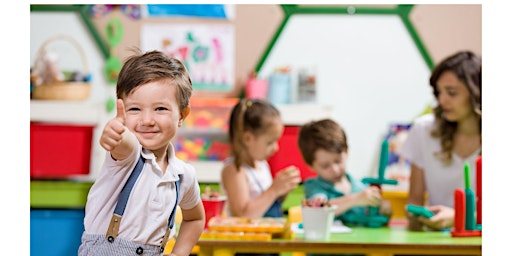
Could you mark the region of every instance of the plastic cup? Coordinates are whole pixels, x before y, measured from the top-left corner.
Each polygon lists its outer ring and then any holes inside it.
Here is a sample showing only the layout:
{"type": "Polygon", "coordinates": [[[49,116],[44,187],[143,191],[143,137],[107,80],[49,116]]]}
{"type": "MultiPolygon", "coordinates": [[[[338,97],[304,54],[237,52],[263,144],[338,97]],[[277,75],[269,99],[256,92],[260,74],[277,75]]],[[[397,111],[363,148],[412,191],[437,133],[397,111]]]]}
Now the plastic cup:
{"type": "Polygon", "coordinates": [[[220,198],[216,199],[202,199],[203,206],[205,211],[205,224],[204,229],[208,228],[208,223],[210,219],[214,217],[218,217],[222,216],[222,214],[224,206],[226,200],[224,196],[220,198]]]}
{"type": "Polygon", "coordinates": [[[334,207],[312,207],[302,206],[302,219],[304,231],[304,236],[305,240],[328,240],[330,237],[330,233],[331,227],[333,223],[334,217],[334,207]]]}

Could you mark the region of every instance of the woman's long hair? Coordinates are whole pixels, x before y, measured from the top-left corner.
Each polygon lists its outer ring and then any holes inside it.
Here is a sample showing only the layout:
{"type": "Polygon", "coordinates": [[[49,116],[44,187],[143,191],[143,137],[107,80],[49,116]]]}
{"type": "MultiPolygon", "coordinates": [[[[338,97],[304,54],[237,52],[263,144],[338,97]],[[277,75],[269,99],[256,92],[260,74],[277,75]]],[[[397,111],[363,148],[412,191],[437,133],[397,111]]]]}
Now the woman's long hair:
{"type": "MultiPolygon", "coordinates": [[[[481,135],[481,113],[482,109],[481,98],[481,58],[470,51],[462,51],[450,56],[437,65],[433,71],[430,78],[430,84],[433,89],[434,95],[438,100],[439,92],[436,86],[437,82],[441,75],[447,71],[453,72],[457,77],[467,88],[470,93],[472,107],[474,112],[479,119],[479,129],[481,135]]],[[[441,152],[436,152],[436,156],[441,159],[443,163],[447,164],[451,163],[452,157],[451,151],[452,152],[454,145],[454,136],[457,130],[457,122],[451,122],[446,120],[443,116],[443,110],[439,103],[438,106],[433,109],[436,121],[436,125],[434,129],[431,133],[432,137],[437,137],[441,139],[441,152]]]]}

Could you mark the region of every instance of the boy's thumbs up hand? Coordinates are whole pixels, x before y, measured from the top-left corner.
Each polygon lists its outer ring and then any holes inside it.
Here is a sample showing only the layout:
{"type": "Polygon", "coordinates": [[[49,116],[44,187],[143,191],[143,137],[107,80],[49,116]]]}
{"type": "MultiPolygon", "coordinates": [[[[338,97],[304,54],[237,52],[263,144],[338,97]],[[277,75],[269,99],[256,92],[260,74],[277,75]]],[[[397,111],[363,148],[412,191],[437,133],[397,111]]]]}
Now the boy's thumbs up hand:
{"type": "Polygon", "coordinates": [[[126,129],[125,124],[126,119],[123,101],[122,99],[117,99],[117,112],[116,116],[107,123],[102,133],[100,140],[100,144],[105,150],[110,151],[114,150],[118,146],[119,146],[121,142],[123,137],[122,135],[126,129]]]}
{"type": "Polygon", "coordinates": [[[124,104],[122,99],[117,99],[116,106],[117,104],[116,110],[117,108],[117,113],[115,118],[124,126],[126,117],[125,119],[126,114],[125,113],[124,104]]]}

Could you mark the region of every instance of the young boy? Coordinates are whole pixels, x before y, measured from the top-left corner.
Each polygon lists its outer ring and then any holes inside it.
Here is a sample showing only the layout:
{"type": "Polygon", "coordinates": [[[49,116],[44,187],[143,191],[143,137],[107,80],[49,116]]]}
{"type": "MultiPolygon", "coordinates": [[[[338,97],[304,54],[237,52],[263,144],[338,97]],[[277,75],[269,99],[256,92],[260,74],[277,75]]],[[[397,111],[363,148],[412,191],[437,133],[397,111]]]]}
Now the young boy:
{"type": "Polygon", "coordinates": [[[335,213],[335,219],[340,220],[345,224],[359,224],[354,221],[356,215],[364,215],[368,206],[380,206],[380,215],[391,216],[391,206],[388,201],[382,201],[379,189],[376,187],[369,187],[360,181],[353,178],[346,170],[346,165],[348,158],[348,147],[345,133],[341,126],[331,119],[324,119],[322,120],[309,122],[302,126],[299,133],[298,143],[303,159],[318,175],[317,177],[308,179],[303,183],[305,196],[308,200],[320,202],[327,202],[331,205],[337,206],[335,213]]]}
{"type": "Polygon", "coordinates": [[[192,85],[187,70],[180,61],[157,51],[137,53],[127,59],[119,74],[117,85],[117,115],[106,124],[100,138],[100,144],[107,152],[101,173],[89,191],[84,222],[85,230],[82,236],[82,243],[79,249],[79,255],[161,255],[169,237],[174,235],[174,215],[178,204],[181,208],[183,219],[177,239],[171,255],[188,255],[201,235],[204,224],[204,211],[200,198],[200,191],[193,167],[176,158],[175,151],[171,141],[190,111],[189,100],[192,93],[192,85]]]}

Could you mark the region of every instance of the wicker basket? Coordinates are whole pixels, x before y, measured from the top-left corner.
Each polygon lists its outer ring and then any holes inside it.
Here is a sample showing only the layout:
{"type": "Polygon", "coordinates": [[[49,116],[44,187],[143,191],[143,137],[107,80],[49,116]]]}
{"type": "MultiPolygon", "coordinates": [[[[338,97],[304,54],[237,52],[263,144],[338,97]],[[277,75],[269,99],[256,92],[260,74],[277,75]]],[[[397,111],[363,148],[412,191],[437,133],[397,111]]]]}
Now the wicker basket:
{"type": "MultiPolygon", "coordinates": [[[[89,82],[76,82],[60,81],[55,83],[37,85],[33,87],[32,95],[32,99],[49,100],[73,100],[77,101],[86,99],[90,96],[91,86],[89,82]]],[[[57,35],[46,40],[38,50],[37,58],[43,58],[46,48],[49,44],[57,40],[64,40],[70,42],[79,52],[82,60],[82,64],[84,68],[84,72],[88,74],[88,64],[83,50],[77,41],[70,37],[65,35],[57,35]]],[[[36,58],[36,64],[38,62],[36,58]]]]}

